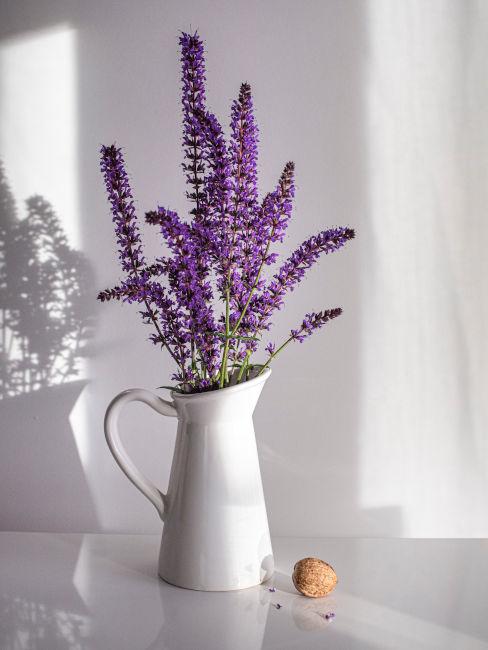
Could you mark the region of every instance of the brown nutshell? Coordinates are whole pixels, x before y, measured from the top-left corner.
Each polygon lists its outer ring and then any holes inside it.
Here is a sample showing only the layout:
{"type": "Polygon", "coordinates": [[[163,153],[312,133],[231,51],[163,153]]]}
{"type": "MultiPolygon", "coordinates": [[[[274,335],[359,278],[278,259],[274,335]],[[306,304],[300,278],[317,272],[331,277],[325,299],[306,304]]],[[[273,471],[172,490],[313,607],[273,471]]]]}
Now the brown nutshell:
{"type": "Polygon", "coordinates": [[[329,564],[318,558],[305,558],[295,563],[292,579],[297,590],[302,594],[308,597],[316,598],[324,596],[331,592],[336,585],[338,580],[335,571],[329,564]]]}

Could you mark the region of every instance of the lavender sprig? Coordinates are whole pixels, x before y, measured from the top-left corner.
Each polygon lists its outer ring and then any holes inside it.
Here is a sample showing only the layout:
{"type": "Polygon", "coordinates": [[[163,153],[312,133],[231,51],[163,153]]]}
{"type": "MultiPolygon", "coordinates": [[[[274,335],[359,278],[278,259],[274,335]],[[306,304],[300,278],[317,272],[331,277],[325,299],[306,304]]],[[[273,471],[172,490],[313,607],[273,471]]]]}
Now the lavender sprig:
{"type": "Polygon", "coordinates": [[[144,265],[145,261],[142,251],[141,239],[135,211],[133,197],[121,149],[112,144],[111,146],[102,146],[100,167],[104,177],[105,185],[111,206],[117,241],[119,248],[119,257],[123,270],[133,275],[138,275],[140,268],[144,265]]]}
{"type": "Polygon", "coordinates": [[[190,339],[192,363],[192,370],[198,372],[196,353],[201,364],[200,375],[203,380],[205,374],[214,375],[218,350],[215,343],[215,337],[212,333],[216,331],[216,327],[211,306],[212,294],[210,283],[206,281],[198,260],[200,251],[193,238],[190,225],[181,221],[176,212],[160,207],[155,211],[146,213],[146,222],[153,224],[159,224],[162,235],[173,254],[173,259],[164,262],[170,285],[179,305],[187,309],[187,317],[182,319],[186,328],[190,334],[190,339]]]}
{"type": "MultiPolygon", "coordinates": [[[[253,225],[253,229],[255,242],[253,262],[251,266],[251,273],[247,275],[245,284],[250,288],[247,294],[238,305],[238,310],[239,315],[233,324],[233,333],[243,324],[242,329],[244,333],[258,331],[258,321],[255,315],[245,317],[256,289],[262,289],[263,281],[261,276],[264,266],[271,264],[276,260],[276,254],[270,254],[270,248],[272,243],[283,240],[291,215],[293,198],[295,190],[294,181],[294,162],[288,162],[285,166],[275,191],[266,195],[253,225]]],[[[257,347],[256,343],[250,342],[246,344],[246,350],[255,351],[257,347]]],[[[234,358],[239,359],[239,348],[237,347],[234,358]]]]}
{"type": "MultiPolygon", "coordinates": [[[[110,300],[123,300],[128,297],[130,293],[134,290],[129,280],[123,282],[124,286],[117,286],[99,292],[97,299],[102,302],[106,302],[110,300]]],[[[147,280],[148,279],[155,276],[160,276],[166,271],[163,263],[156,263],[143,268],[140,272],[142,277],[147,280]]]]}
{"type": "Polygon", "coordinates": [[[183,131],[184,162],[182,164],[187,183],[191,189],[186,195],[195,205],[191,213],[195,215],[197,221],[202,219],[202,213],[203,191],[205,166],[202,154],[204,142],[204,129],[200,118],[205,112],[205,68],[203,43],[196,33],[192,35],[183,33],[179,40],[181,48],[182,79],[183,131]]]}
{"type": "Polygon", "coordinates": [[[306,315],[298,329],[291,329],[290,336],[292,340],[302,343],[306,338],[312,335],[314,331],[318,330],[330,320],[337,317],[342,314],[342,308],[334,308],[334,309],[322,311],[317,313],[312,312],[306,315]]]}
{"type": "MultiPolygon", "coordinates": [[[[228,337],[236,333],[233,325],[238,317],[234,309],[239,303],[245,286],[243,280],[249,273],[249,265],[252,261],[252,218],[257,202],[257,152],[258,130],[254,120],[251,90],[249,84],[243,83],[240,88],[238,99],[234,101],[231,108],[230,171],[232,198],[232,205],[222,240],[223,253],[220,276],[217,283],[221,296],[225,303],[225,314],[224,319],[225,335],[228,337]]],[[[220,383],[223,388],[228,377],[227,363],[231,342],[231,338],[226,338],[222,355],[220,383]]]]}
{"type": "Polygon", "coordinates": [[[256,330],[269,329],[269,320],[275,310],[280,310],[284,303],[284,298],[288,291],[293,291],[302,280],[307,272],[318,260],[322,254],[328,254],[336,251],[343,247],[349,240],[355,238],[355,233],[353,229],[346,227],[336,227],[322,232],[306,240],[297,248],[276,273],[268,286],[256,300],[253,307],[258,314],[256,330]]]}
{"type": "Polygon", "coordinates": [[[317,330],[324,326],[326,323],[342,314],[342,308],[334,308],[329,310],[325,310],[317,313],[313,312],[306,315],[298,329],[292,329],[288,338],[277,349],[275,343],[268,343],[266,350],[269,355],[267,360],[258,374],[262,374],[272,361],[287,345],[293,341],[302,343],[305,339],[313,334],[317,330]]]}
{"type": "Polygon", "coordinates": [[[230,299],[234,307],[238,304],[254,266],[257,246],[255,229],[258,204],[257,171],[258,149],[258,129],[254,117],[251,88],[248,83],[242,83],[238,99],[233,102],[231,112],[231,128],[230,151],[231,173],[233,196],[233,217],[230,224],[230,236],[231,240],[229,260],[229,268],[231,272],[230,299]]]}
{"type": "Polygon", "coordinates": [[[232,188],[230,156],[221,125],[212,113],[208,113],[202,118],[205,128],[205,134],[203,155],[207,168],[207,175],[205,179],[205,188],[207,204],[206,221],[199,229],[202,243],[206,246],[215,264],[216,271],[220,277],[225,277],[229,253],[228,244],[228,235],[231,225],[231,198],[232,188]]]}
{"type": "MultiPolygon", "coordinates": [[[[114,145],[101,147],[101,170],[104,176],[105,184],[111,206],[117,241],[119,248],[119,257],[123,271],[129,272],[129,277],[133,283],[144,286],[148,277],[148,271],[144,269],[145,259],[142,252],[141,239],[135,211],[133,198],[121,150],[114,145]]],[[[156,330],[158,339],[162,346],[167,348],[177,365],[181,367],[181,363],[164,334],[156,312],[150,306],[151,300],[149,296],[144,295],[142,299],[146,308],[143,317],[145,323],[152,323],[156,330]]],[[[166,315],[163,311],[163,322],[166,315]]]]}
{"type": "MultiPolygon", "coordinates": [[[[231,169],[236,215],[236,225],[244,227],[252,221],[252,216],[257,206],[258,197],[257,178],[258,143],[258,128],[254,118],[254,113],[251,89],[249,83],[242,83],[240,89],[238,99],[233,102],[231,110],[231,121],[230,126],[231,130],[230,145],[231,169]]],[[[243,230],[237,233],[244,238],[249,234],[243,230]]]]}

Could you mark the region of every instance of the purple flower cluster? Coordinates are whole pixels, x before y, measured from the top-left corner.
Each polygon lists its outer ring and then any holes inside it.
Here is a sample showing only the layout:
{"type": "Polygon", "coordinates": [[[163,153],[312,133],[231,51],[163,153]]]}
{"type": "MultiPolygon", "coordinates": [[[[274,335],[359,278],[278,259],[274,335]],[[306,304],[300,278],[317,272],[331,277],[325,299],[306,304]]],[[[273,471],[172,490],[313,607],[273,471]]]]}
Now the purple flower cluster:
{"type": "Polygon", "coordinates": [[[328,254],[337,250],[344,246],[348,240],[354,238],[354,231],[346,226],[323,231],[305,241],[297,248],[280,268],[271,281],[261,294],[256,296],[253,307],[258,315],[257,324],[258,329],[269,329],[269,322],[273,312],[283,306],[286,293],[293,290],[302,281],[308,269],[316,263],[322,254],[328,254]]]}
{"type": "Polygon", "coordinates": [[[205,112],[205,70],[203,42],[195,35],[182,34],[180,39],[182,71],[183,138],[184,158],[182,165],[187,183],[190,187],[187,196],[195,205],[191,212],[198,222],[204,218],[204,178],[205,166],[202,157],[205,134],[202,124],[202,117],[205,112]]]}
{"type": "MultiPolygon", "coordinates": [[[[192,205],[189,220],[182,220],[175,211],[159,206],[145,215],[147,223],[157,226],[171,256],[158,258],[151,264],[146,263],[132,194],[121,149],[113,145],[101,148],[101,166],[112,211],[121,265],[125,275],[118,285],[99,293],[100,301],[117,300],[140,304],[143,321],[155,328],[150,340],[168,350],[177,366],[173,379],[183,391],[199,391],[228,386],[230,381],[245,381],[256,366],[251,363],[251,355],[257,351],[263,333],[270,328],[272,315],[283,306],[286,294],[299,284],[308,270],[319,258],[344,246],[355,235],[351,228],[332,228],[309,238],[290,255],[268,281],[265,276],[266,268],[279,259],[273,245],[283,242],[291,216],[295,187],[293,162],[287,163],[274,190],[260,200],[258,194],[258,133],[250,85],[244,82],[231,108],[230,135],[228,141],[218,120],[206,107],[204,46],[198,34],[184,34],[180,38],[182,71],[183,169],[188,189],[187,196],[192,205]],[[221,314],[214,313],[217,298],[225,304],[221,314]]],[[[301,324],[280,347],[271,342],[266,346],[267,360],[256,370],[261,373],[285,346],[292,341],[302,341],[343,311],[338,308],[306,315],[301,324]]]]}
{"type": "Polygon", "coordinates": [[[301,343],[308,337],[312,335],[317,330],[327,323],[328,321],[341,315],[343,309],[339,308],[335,308],[330,310],[325,310],[317,313],[313,312],[306,315],[298,329],[291,330],[290,334],[290,338],[301,343]]]}
{"type": "Polygon", "coordinates": [[[122,267],[125,272],[137,274],[145,262],[142,252],[141,238],[137,222],[132,193],[125,168],[121,149],[113,145],[101,147],[101,170],[104,176],[105,185],[111,206],[117,241],[119,249],[119,257],[122,267]]]}

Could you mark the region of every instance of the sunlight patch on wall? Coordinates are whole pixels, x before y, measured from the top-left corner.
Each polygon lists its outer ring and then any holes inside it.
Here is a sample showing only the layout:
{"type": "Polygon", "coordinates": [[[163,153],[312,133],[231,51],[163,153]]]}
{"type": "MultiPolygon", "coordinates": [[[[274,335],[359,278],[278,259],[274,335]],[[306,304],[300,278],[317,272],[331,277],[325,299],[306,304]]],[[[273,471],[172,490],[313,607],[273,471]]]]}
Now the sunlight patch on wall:
{"type": "Polygon", "coordinates": [[[72,246],[79,247],[78,182],[77,158],[76,31],[68,26],[58,26],[53,29],[24,35],[3,42],[0,47],[0,155],[7,170],[13,192],[18,202],[23,201],[33,195],[40,195],[50,202],[61,220],[72,246]]]}
{"type": "Polygon", "coordinates": [[[11,396],[66,382],[81,374],[79,352],[89,325],[85,292],[91,273],[87,262],[79,252],[78,177],[77,163],[76,40],[75,31],[67,26],[58,26],[47,31],[27,33],[0,43],[0,141],[2,218],[0,248],[0,275],[8,297],[1,306],[2,358],[5,364],[1,396],[11,396]]]}
{"type": "MultiPolygon", "coordinates": [[[[71,26],[62,24],[42,31],[29,32],[0,42],[0,155],[6,179],[4,190],[11,196],[9,214],[3,215],[8,227],[3,233],[5,253],[0,258],[5,283],[12,298],[7,306],[2,305],[2,334],[7,362],[1,384],[3,396],[7,398],[83,379],[86,375],[86,363],[83,357],[84,344],[92,337],[93,300],[91,294],[93,278],[89,263],[81,252],[78,160],[77,33],[71,26]],[[24,276],[24,285],[18,289],[15,279],[24,276]]],[[[84,472],[89,470],[89,446],[87,432],[86,404],[78,399],[69,418],[84,472]]],[[[85,524],[93,527],[92,518],[85,524]]]]}

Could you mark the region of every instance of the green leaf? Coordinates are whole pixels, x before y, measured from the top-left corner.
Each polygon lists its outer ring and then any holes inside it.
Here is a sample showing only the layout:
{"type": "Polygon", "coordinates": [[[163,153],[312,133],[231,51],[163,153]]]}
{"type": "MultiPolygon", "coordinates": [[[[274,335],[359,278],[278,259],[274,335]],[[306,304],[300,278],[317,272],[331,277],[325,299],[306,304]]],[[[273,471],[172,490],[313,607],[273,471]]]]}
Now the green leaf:
{"type": "Polygon", "coordinates": [[[176,386],[160,386],[156,388],[159,389],[167,389],[176,392],[181,393],[185,392],[184,391],[176,386]]]}
{"type": "Polygon", "coordinates": [[[225,333],[211,332],[208,334],[212,334],[220,338],[222,338],[226,340],[228,339],[247,340],[254,340],[258,341],[261,339],[258,337],[245,336],[235,335],[226,335],[225,333]]]}

